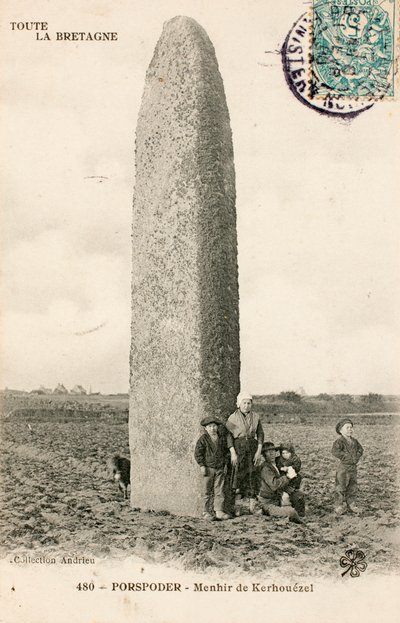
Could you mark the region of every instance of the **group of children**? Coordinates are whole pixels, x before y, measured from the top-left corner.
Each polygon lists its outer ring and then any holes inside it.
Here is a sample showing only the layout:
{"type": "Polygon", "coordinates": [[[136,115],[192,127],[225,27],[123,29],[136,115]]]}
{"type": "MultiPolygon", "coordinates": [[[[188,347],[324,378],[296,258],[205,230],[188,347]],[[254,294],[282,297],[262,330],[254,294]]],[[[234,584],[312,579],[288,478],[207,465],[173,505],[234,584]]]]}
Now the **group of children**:
{"type": "MultiPolygon", "coordinates": [[[[301,462],[292,444],[281,444],[277,447],[271,442],[263,442],[261,453],[261,459],[258,463],[258,484],[257,488],[258,512],[273,516],[284,516],[297,523],[301,523],[305,513],[305,502],[302,490],[301,462]]],[[[228,476],[232,467],[226,439],[226,430],[222,422],[216,417],[209,416],[202,419],[201,424],[206,430],[198,440],[195,449],[195,459],[201,469],[203,486],[204,518],[210,520],[218,519],[223,520],[231,518],[235,513],[234,508],[227,503],[228,499],[235,499],[235,491],[231,489],[232,479],[228,476]]],[[[357,487],[357,465],[363,453],[362,445],[353,436],[353,423],[348,417],[337,422],[336,431],[339,436],[333,444],[332,453],[339,461],[336,473],[334,510],[337,515],[341,515],[348,511],[355,513],[360,512],[355,503],[357,487]]],[[[254,508],[250,505],[250,512],[257,512],[254,508]]]]}

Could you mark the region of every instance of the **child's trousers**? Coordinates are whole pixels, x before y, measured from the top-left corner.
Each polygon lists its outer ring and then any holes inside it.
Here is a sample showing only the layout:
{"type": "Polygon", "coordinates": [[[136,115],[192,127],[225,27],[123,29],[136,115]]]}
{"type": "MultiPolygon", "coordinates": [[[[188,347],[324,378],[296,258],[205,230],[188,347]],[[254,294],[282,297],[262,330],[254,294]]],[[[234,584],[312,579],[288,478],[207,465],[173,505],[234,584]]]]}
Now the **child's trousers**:
{"type": "Polygon", "coordinates": [[[264,513],[272,517],[288,517],[290,520],[299,519],[299,516],[297,512],[291,505],[287,506],[281,506],[268,499],[263,498],[259,496],[258,499],[260,505],[264,513]]]}
{"type": "Polygon", "coordinates": [[[357,492],[357,470],[356,466],[348,466],[340,464],[336,473],[335,491],[336,493],[335,506],[345,506],[354,502],[357,492]]]}
{"type": "Polygon", "coordinates": [[[223,488],[224,490],[225,474],[225,469],[215,469],[207,466],[207,475],[203,477],[203,488],[204,512],[212,514],[215,511],[223,511],[224,497],[223,488]]]}

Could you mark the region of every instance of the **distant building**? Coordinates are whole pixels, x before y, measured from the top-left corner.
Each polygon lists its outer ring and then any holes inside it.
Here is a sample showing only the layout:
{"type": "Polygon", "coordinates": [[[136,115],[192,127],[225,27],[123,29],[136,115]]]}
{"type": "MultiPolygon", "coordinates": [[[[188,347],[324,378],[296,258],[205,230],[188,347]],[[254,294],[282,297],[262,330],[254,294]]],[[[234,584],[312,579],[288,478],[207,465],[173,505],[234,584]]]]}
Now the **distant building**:
{"type": "Polygon", "coordinates": [[[70,393],[76,395],[86,395],[87,393],[86,389],[82,386],[80,385],[76,385],[71,389],[70,393]]]}
{"type": "Polygon", "coordinates": [[[63,384],[58,384],[54,390],[53,389],[53,394],[66,394],[70,393],[68,391],[63,384]]]}
{"type": "Polygon", "coordinates": [[[29,393],[41,395],[45,395],[52,394],[53,392],[51,388],[46,388],[45,386],[41,385],[40,386],[38,389],[35,389],[33,390],[29,393]]]}

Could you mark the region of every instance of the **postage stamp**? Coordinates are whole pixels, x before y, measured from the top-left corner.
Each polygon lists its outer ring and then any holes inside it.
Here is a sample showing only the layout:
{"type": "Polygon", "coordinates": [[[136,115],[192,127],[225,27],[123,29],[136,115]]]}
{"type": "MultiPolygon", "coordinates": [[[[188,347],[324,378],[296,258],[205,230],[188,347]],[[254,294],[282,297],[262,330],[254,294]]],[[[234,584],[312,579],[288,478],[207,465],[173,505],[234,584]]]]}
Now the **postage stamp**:
{"type": "MultiPolygon", "coordinates": [[[[375,105],[375,99],[370,99],[358,97],[354,98],[337,96],[329,90],[316,96],[312,96],[310,88],[311,62],[311,39],[310,35],[312,24],[311,12],[306,12],[294,23],[287,36],[281,51],[284,75],[289,88],[295,97],[304,105],[322,114],[330,116],[351,119],[375,105]]],[[[313,87],[318,94],[319,88],[313,87]]],[[[319,87],[320,81],[315,84],[319,87]]]]}
{"type": "Polygon", "coordinates": [[[312,11],[311,44],[311,62],[310,97],[315,98],[330,96],[343,99],[352,98],[380,99],[395,96],[396,26],[396,0],[313,0],[312,11]]]}

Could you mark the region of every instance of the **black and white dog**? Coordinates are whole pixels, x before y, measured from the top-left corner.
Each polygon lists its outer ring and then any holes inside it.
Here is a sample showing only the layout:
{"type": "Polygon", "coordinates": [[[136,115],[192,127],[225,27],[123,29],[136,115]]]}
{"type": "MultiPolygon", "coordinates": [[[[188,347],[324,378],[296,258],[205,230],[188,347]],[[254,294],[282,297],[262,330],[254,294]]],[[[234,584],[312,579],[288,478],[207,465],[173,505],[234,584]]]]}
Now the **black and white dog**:
{"type": "Polygon", "coordinates": [[[128,499],[127,489],[130,484],[130,469],[131,465],[130,460],[127,459],[118,455],[114,455],[108,462],[109,467],[112,474],[113,480],[118,483],[119,488],[122,492],[125,499],[128,499]]]}

